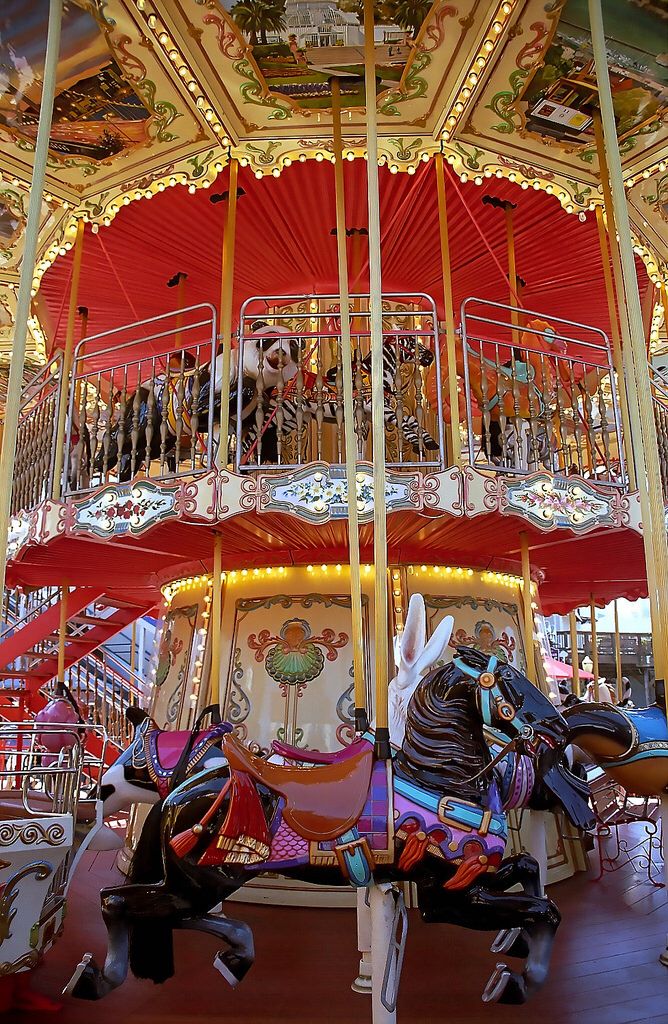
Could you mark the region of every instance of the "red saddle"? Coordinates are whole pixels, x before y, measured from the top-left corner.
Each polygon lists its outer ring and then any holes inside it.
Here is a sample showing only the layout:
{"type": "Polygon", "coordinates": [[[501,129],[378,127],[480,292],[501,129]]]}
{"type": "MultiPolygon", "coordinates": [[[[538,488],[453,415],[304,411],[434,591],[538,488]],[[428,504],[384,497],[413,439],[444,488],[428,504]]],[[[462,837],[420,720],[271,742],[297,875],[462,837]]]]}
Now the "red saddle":
{"type": "Polygon", "coordinates": [[[351,828],[359,819],[364,808],[370,784],[373,761],[373,746],[368,740],[360,740],[345,751],[339,760],[312,768],[295,766],[275,765],[250,753],[231,733],[223,739],[223,750],[233,773],[243,773],[284,798],[282,817],[288,826],[309,842],[336,839],[351,828]]]}
{"type": "Polygon", "coordinates": [[[274,739],[271,745],[274,753],[289,760],[321,765],[335,764],[345,761],[359,753],[367,741],[359,739],[348,746],[334,752],[324,752],[296,747],[274,739]]]}

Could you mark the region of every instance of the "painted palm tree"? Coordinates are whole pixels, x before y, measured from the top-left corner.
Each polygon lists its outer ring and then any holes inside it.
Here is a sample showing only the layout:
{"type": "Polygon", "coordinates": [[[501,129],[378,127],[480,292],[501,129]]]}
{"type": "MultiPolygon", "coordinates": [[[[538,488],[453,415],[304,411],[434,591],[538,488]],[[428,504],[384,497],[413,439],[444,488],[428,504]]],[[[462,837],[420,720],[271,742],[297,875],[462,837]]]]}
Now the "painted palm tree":
{"type": "Polygon", "coordinates": [[[385,0],[382,6],[383,12],[389,21],[405,29],[410,30],[413,37],[417,36],[419,30],[432,7],[432,0],[385,0]]]}
{"type": "Polygon", "coordinates": [[[248,35],[251,45],[257,45],[259,37],[260,44],[267,45],[267,32],[281,33],[286,30],[285,11],[285,0],[238,0],[231,9],[230,13],[240,29],[248,35]]]}

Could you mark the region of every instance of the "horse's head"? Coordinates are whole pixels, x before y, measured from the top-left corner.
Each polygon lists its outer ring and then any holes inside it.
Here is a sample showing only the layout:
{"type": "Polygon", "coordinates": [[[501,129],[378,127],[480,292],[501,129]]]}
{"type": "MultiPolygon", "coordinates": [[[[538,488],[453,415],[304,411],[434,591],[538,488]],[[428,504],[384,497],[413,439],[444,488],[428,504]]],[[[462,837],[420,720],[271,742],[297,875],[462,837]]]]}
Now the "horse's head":
{"type": "Polygon", "coordinates": [[[255,321],[252,326],[253,335],[243,340],[243,375],[257,380],[261,372],[264,389],[275,387],[282,381],[286,382],[296,375],[301,352],[301,345],[299,339],[291,334],[288,329],[279,325],[271,325],[263,321],[255,321]]]}
{"type": "Polygon", "coordinates": [[[156,728],[155,724],[146,712],[136,707],[130,707],[126,712],[126,718],[134,729],[134,735],[130,744],[118,757],[103,774],[100,785],[100,797],[103,803],[102,813],[103,818],[129,808],[132,804],[140,802],[153,804],[159,801],[158,789],[148,770],[144,747],[145,733],[151,728],[156,728]]]}
{"type": "Polygon", "coordinates": [[[415,336],[411,335],[406,335],[402,336],[397,336],[396,339],[390,338],[386,339],[386,342],[396,343],[398,350],[400,363],[406,363],[415,362],[416,358],[419,365],[426,368],[431,366],[434,360],[434,355],[432,351],[423,345],[421,341],[415,336]]]}
{"type": "Polygon", "coordinates": [[[476,701],[483,723],[504,733],[517,744],[519,750],[530,755],[535,761],[538,774],[546,786],[563,806],[573,823],[580,828],[592,828],[593,820],[588,801],[588,786],[570,772],[564,754],[569,741],[569,727],[560,710],[518,669],[471,648],[459,647],[453,663],[454,668],[465,677],[469,678],[476,688],[476,701]]]}

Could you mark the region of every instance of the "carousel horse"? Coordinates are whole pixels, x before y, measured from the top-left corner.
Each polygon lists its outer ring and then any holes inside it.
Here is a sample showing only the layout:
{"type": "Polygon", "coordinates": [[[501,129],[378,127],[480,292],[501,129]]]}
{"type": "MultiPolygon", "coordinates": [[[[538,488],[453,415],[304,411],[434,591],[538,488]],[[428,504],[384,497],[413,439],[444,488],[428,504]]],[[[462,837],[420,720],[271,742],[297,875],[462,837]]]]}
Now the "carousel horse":
{"type": "MultiPolygon", "coordinates": [[[[312,373],[304,374],[304,392],[300,398],[296,398],[293,389],[274,389],[263,409],[263,424],[260,429],[253,423],[245,437],[244,452],[249,452],[260,446],[261,460],[266,462],[277,461],[273,453],[277,450],[277,436],[279,418],[281,434],[298,434],[301,416],[302,430],[311,419],[333,424],[340,424],[343,412],[341,393],[335,382],[340,368],[334,367],[324,376],[320,397],[315,389],[315,377],[312,373]]],[[[386,428],[394,433],[399,433],[415,454],[439,450],[439,444],[428,432],[413,413],[409,412],[397,398],[397,379],[400,365],[415,364],[427,369],[434,361],[434,355],[413,336],[403,336],[399,339],[384,337],[382,371],[384,395],[384,420],[386,428]]],[[[363,438],[367,438],[371,413],[370,389],[371,371],[371,353],[363,358],[353,357],[353,372],[361,375],[363,381],[361,406],[363,418],[360,428],[363,438]]]]}
{"type": "Polygon", "coordinates": [[[605,703],[575,701],[561,710],[569,730],[569,741],[577,745],[616,782],[637,796],[652,796],[668,792],[668,728],[665,706],[658,703],[647,708],[629,709],[605,703]]]}
{"type": "MultiPolygon", "coordinates": [[[[175,453],[179,422],[181,423],[180,446],[184,452],[190,445],[193,430],[198,436],[207,434],[211,385],[214,389],[213,410],[215,424],[219,416],[223,371],[223,356],[221,352],[216,358],[212,372],[210,364],[186,372],[182,399],[165,374],[151,382],[142,382],[137,390],[126,398],[122,414],[112,426],[108,440],[102,442],[92,465],[97,473],[119,466],[119,480],[129,480],[131,476],[134,450],[135,469],[164,455],[170,468],[175,468],[175,453]]],[[[300,350],[299,343],[285,328],[270,326],[263,321],[257,321],[253,326],[253,335],[243,345],[242,364],[239,368],[239,349],[232,350],[230,366],[230,423],[236,421],[239,379],[241,370],[242,424],[254,413],[258,400],[257,381],[262,378],[262,391],[267,402],[272,391],[279,383],[289,381],[296,373],[300,350]]],[[[213,435],[217,442],[217,425],[213,435]]]]}
{"type": "Polygon", "coordinates": [[[503,860],[508,830],[482,729],[487,723],[501,730],[510,745],[532,757],[539,775],[566,807],[575,826],[590,827],[593,816],[560,761],[568,730],[560,713],[519,671],[468,648],[458,648],[454,662],[425,676],[409,703],[405,738],[393,761],[375,760],[373,734],[366,733],[344,751],[323,756],[324,762],[314,769],[274,764],[255,756],[229,732],[221,744],[229,765],[191,775],[150,811],[133,860],[128,884],[103,889],[100,896],[109,942],[103,970],[86,954],[66,990],[79,998],[98,999],[124,982],[130,965],[135,975],[161,982],[173,974],[173,928],[190,928],[215,935],[230,947],[216,956],[215,965],[231,984],[240,981],[254,960],[252,933],[245,923],[210,913],[250,879],[267,870],[311,882],[365,887],[373,883],[415,881],[424,919],[499,932],[494,949],[526,960],[521,973],[499,963],[482,996],[486,1000],[520,1004],[544,982],[560,915],[553,902],[541,894],[537,862],[524,854],[503,860]],[[507,892],[519,883],[522,892],[507,892]]]}

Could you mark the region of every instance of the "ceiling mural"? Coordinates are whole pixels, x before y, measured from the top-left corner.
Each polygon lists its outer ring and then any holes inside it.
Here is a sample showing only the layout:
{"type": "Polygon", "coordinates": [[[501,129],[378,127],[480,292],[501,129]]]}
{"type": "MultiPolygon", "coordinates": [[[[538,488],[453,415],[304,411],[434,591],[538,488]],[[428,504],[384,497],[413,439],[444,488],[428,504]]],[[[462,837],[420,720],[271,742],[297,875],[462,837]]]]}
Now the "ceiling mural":
{"type": "MultiPolygon", "coordinates": [[[[232,154],[259,176],[278,174],[298,159],[332,160],[332,82],[338,82],[341,93],[344,155],[349,159],[365,156],[362,0],[152,0],[65,0],[56,94],[34,291],[49,265],[70,246],[77,214],[104,228],[123,206],[174,186],[210,187],[232,154]]],[[[478,183],[497,175],[553,194],[568,212],[583,214],[601,200],[592,119],[596,96],[586,0],[375,0],[376,101],[379,127],[379,159],[393,170],[413,172],[441,148],[455,173],[478,183]]],[[[617,128],[634,231],[650,274],[665,275],[668,258],[668,0],[603,0],[617,128]]],[[[48,0],[1,0],[0,5],[0,350],[7,348],[20,262],[44,65],[48,0]]]]}

